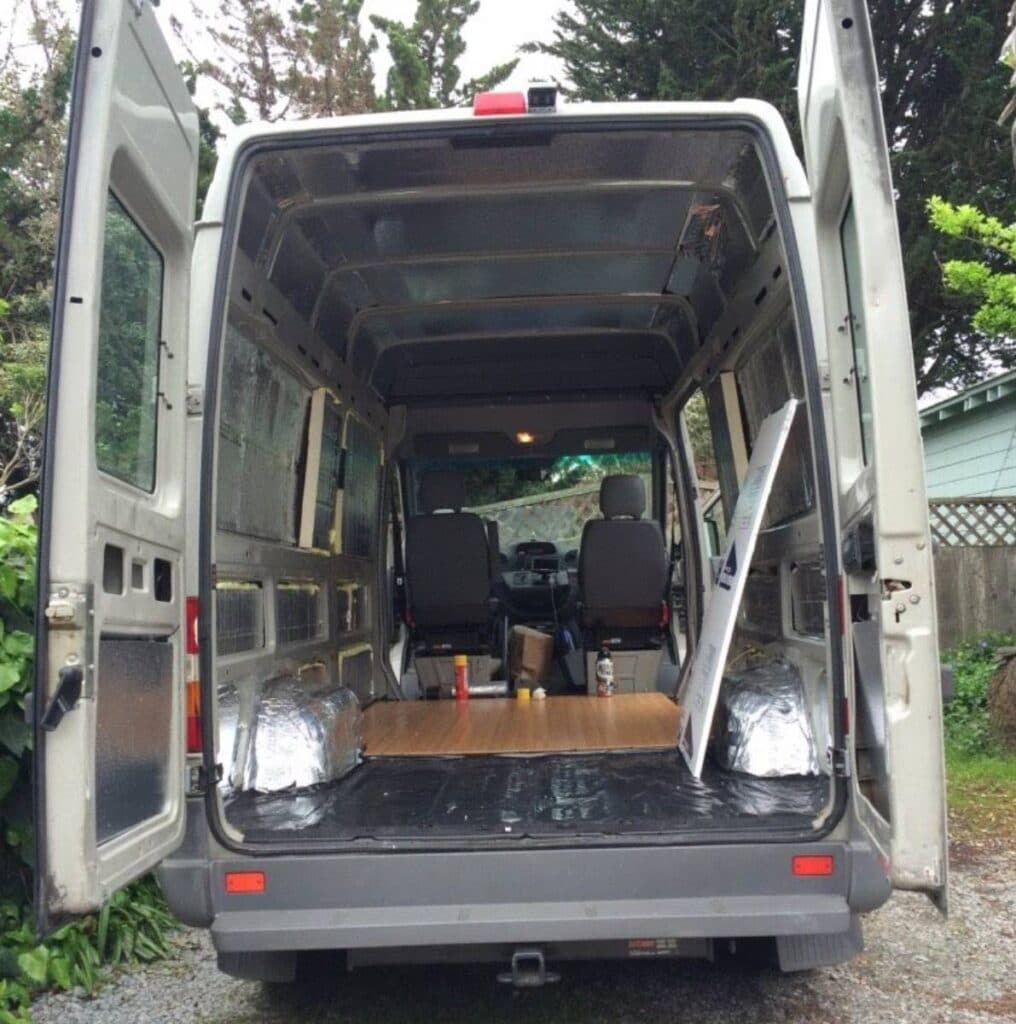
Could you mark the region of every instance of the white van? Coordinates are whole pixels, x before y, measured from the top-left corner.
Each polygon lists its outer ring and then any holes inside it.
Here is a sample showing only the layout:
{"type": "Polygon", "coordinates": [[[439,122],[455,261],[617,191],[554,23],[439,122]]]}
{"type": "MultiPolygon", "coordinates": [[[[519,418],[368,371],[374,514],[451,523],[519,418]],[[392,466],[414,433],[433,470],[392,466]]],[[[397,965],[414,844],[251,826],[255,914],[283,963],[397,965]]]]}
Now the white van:
{"type": "Polygon", "coordinates": [[[799,86],[806,171],[777,112],[763,102],[564,105],[550,88],[478,97],[474,108],[242,126],[228,140],[198,223],[194,223],[198,116],[145,0],[85,0],[75,76],[56,280],[41,533],[38,678],[34,706],[39,930],[97,909],[116,888],[156,867],[173,912],[210,932],[223,970],[244,977],[292,979],[302,950],[341,950],[350,966],[453,957],[508,963],[517,985],[544,981],[547,962],[590,957],[709,956],[721,941],[770,937],[785,971],[842,961],[862,949],[860,918],[899,888],[923,890],[944,910],[947,879],[940,685],[931,553],[904,281],[868,15],[860,0],[808,0],[799,86]],[[728,637],[721,649],[701,633],[717,585],[709,545],[730,523],[765,421],[798,403],[728,637]],[[690,769],[678,747],[679,698],[703,658],[723,677],[704,770],[690,769]],[[713,453],[710,483],[685,429],[689,401],[705,402],[713,453]],[[599,697],[596,662],[606,648],[618,693],[599,697]]]}

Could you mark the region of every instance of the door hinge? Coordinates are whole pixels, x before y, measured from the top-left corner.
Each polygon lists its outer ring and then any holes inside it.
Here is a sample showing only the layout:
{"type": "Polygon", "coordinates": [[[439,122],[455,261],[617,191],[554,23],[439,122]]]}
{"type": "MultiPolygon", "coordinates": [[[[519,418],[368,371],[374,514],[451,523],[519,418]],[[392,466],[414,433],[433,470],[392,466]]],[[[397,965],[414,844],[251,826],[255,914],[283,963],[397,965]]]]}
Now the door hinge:
{"type": "Polygon", "coordinates": [[[849,778],[851,774],[849,752],[846,748],[831,747],[829,750],[832,772],[836,777],[849,778]]]}
{"type": "Polygon", "coordinates": [[[842,557],[844,570],[849,574],[874,572],[877,567],[876,544],[873,524],[866,520],[858,523],[844,536],[842,544],[842,557]]]}
{"type": "MultiPolygon", "coordinates": [[[[192,790],[198,792],[206,792],[209,786],[209,779],[206,767],[203,762],[197,768],[197,772],[196,785],[192,787],[192,790]]],[[[217,786],[222,780],[224,776],[223,764],[219,763],[215,763],[213,771],[214,777],[214,781],[213,785],[217,786]]]]}
{"type": "Polygon", "coordinates": [[[204,388],[198,385],[192,385],[187,388],[186,397],[185,401],[187,414],[193,416],[202,415],[204,404],[204,388]]]}

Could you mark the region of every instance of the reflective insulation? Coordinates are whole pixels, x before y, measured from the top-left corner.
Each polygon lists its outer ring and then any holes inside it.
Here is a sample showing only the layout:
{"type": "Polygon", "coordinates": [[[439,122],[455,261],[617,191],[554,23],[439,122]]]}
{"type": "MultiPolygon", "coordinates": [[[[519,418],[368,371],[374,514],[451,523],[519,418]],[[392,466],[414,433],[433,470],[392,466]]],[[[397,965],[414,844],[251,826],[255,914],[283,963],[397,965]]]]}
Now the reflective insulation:
{"type": "Polygon", "coordinates": [[[724,676],[719,702],[720,732],[713,752],[719,764],[728,770],[764,778],[817,775],[820,771],[817,750],[804,697],[803,685],[798,670],[789,663],[779,661],[742,670],[739,674],[724,676]]]}
{"type": "Polygon", "coordinates": [[[315,840],[350,840],[358,838],[501,836],[507,839],[535,836],[646,834],[683,830],[714,834],[756,828],[808,831],[828,801],[830,780],[825,776],[761,779],[724,771],[707,762],[701,781],[693,778],[677,750],[644,752],[517,756],[367,758],[358,769],[337,782],[293,793],[262,795],[244,792],[226,806],[228,821],[243,831],[248,842],[268,839],[282,831],[315,840]]]}
{"type": "Polygon", "coordinates": [[[99,645],[98,685],[96,689],[95,776],[96,837],[99,844],[162,812],[168,803],[173,691],[174,644],[169,640],[101,639],[99,645]]]}
{"type": "Polygon", "coordinates": [[[337,779],[349,772],[359,761],[362,744],[362,715],[356,695],[347,689],[308,690],[307,679],[282,678],[266,684],[257,702],[243,778],[244,789],[267,793],[312,786],[337,779]]]}
{"type": "Polygon", "coordinates": [[[325,634],[327,624],[325,619],[326,611],[321,586],[311,583],[280,581],[276,587],[276,627],[278,644],[283,645],[317,639],[325,634]]]}
{"type": "Polygon", "coordinates": [[[216,583],[215,595],[216,627],[216,651],[219,656],[223,656],[255,650],[264,647],[263,587],[258,581],[221,580],[216,583]]]}
{"type": "Polygon", "coordinates": [[[310,393],[284,366],[246,337],[234,322],[227,327],[222,380],[217,492],[217,526],[251,536],[294,544],[296,540],[296,480],[310,393]]]}

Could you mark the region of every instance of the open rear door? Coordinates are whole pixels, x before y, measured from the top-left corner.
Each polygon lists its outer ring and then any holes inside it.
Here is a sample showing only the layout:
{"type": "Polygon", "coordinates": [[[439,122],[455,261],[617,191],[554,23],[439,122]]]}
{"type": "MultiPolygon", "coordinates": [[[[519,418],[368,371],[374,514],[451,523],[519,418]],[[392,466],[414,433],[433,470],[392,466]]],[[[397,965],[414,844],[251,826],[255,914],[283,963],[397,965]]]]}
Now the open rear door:
{"type": "Polygon", "coordinates": [[[862,0],[807,0],[798,90],[806,163],[813,194],[829,363],[829,395],[835,430],[848,624],[854,655],[851,732],[853,759],[851,771],[859,817],[886,857],[896,887],[924,890],[944,908],[947,872],[941,696],[931,550],[904,275],[873,43],[866,5],[862,0]]]}
{"type": "Polygon", "coordinates": [[[114,889],[142,874],[178,845],[183,827],[182,685],[184,652],[184,451],[187,308],[198,146],[198,118],[149,5],[143,0],[85,0],[75,70],[55,283],[41,522],[37,675],[35,684],[36,906],[40,932],[70,916],[97,908],[114,889]]]}

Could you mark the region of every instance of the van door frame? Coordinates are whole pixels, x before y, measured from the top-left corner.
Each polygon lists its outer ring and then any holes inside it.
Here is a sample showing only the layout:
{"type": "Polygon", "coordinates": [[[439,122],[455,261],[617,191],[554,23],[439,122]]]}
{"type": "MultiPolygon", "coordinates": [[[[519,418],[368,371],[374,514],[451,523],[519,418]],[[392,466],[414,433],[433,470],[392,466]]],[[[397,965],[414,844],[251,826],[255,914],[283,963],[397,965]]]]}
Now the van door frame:
{"type": "MultiPolygon", "coordinates": [[[[451,132],[460,137],[489,138],[492,130],[531,138],[534,131],[646,130],[652,128],[742,131],[753,138],[765,173],[786,257],[797,330],[813,454],[819,515],[824,537],[838,537],[837,512],[815,339],[797,235],[802,226],[787,194],[774,136],[779,133],[785,154],[794,152],[787,129],[776,110],[764,102],[739,101],[743,110],[704,115],[674,109],[639,113],[584,115],[563,113],[544,119],[521,118],[492,124],[466,120],[397,126],[354,123],[344,130],[314,129],[247,138],[226,158],[231,161],[210,321],[206,383],[205,424],[202,440],[198,560],[200,604],[207,609],[214,596],[212,585],[212,536],[214,528],[214,456],[218,406],[217,383],[226,322],[233,247],[238,234],[247,170],[255,157],[274,150],[319,147],[326,144],[352,144],[447,138],[451,132]]],[[[274,855],[286,852],[325,851],[311,840],[239,843],[224,824],[215,786],[206,788],[206,815],[212,835],[223,848],[239,854],[274,855]]],[[[768,833],[760,830],[725,837],[722,842],[797,842],[818,840],[829,835],[845,813],[848,794],[842,768],[830,776],[831,797],[828,812],[818,828],[805,833],[768,833]]],[[[828,642],[834,751],[842,749],[846,741],[843,716],[835,712],[844,701],[845,662],[842,631],[830,628],[828,642]]],[[[394,840],[395,847],[416,852],[503,848],[503,840],[470,839],[441,842],[430,840],[394,840]]],[[[833,626],[839,617],[832,612],[840,607],[840,554],[836,543],[823,544],[829,618],[833,626]]],[[[200,672],[203,706],[209,706],[215,671],[206,614],[200,624],[200,672]]],[[[206,775],[214,777],[215,724],[209,716],[201,716],[206,775]]],[[[678,845],[702,842],[701,835],[675,833],[668,839],[678,845]]],[[[568,847],[574,842],[555,840],[522,841],[535,846],[568,847]]],[[[685,396],[670,394],[660,411],[672,417],[677,400],[685,396]]],[[[393,841],[387,838],[378,849],[393,850],[393,841]]],[[[332,849],[353,849],[353,844],[337,843],[332,849]]],[[[641,845],[636,838],[624,844],[641,845]]]]}

